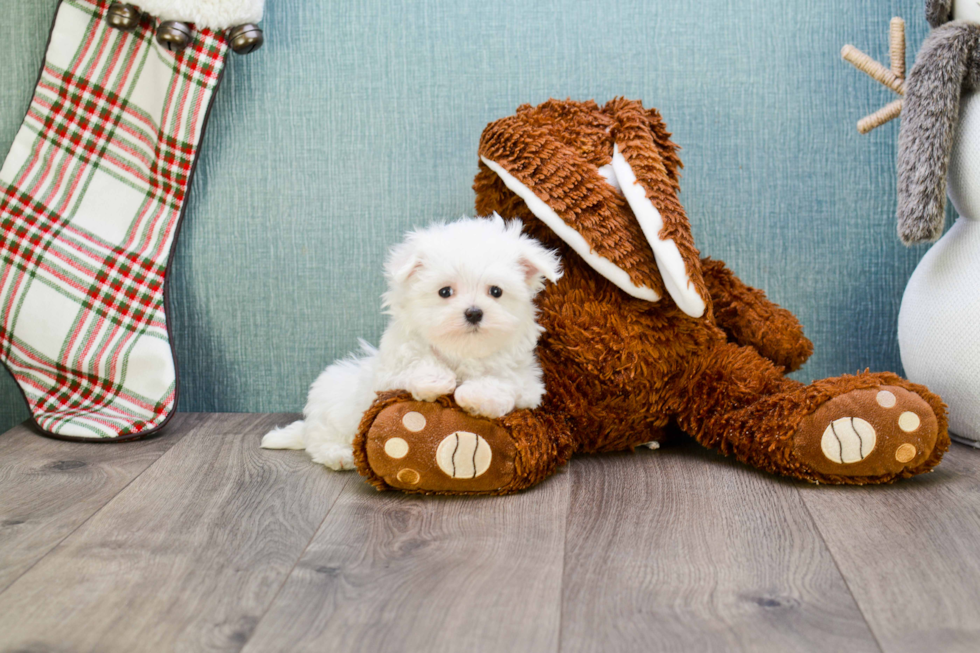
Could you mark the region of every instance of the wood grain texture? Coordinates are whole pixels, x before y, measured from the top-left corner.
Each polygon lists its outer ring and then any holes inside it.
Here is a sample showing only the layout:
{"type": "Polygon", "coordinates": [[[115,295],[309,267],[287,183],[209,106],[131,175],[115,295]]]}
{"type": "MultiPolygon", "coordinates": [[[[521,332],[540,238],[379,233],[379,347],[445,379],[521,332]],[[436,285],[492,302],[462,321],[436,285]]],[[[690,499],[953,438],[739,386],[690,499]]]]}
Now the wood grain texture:
{"type": "Polygon", "coordinates": [[[886,653],[925,651],[972,652],[980,651],[980,451],[955,443],[935,472],[886,488],[803,488],[803,498],[867,620],[886,653]]]}
{"type": "Polygon", "coordinates": [[[159,460],[83,526],[0,595],[0,650],[53,650],[100,651],[239,650],[274,597],[351,475],[336,475],[313,464],[304,453],[260,450],[259,438],[270,426],[287,422],[285,416],[212,415],[196,424],[159,460]]]}
{"type": "Polygon", "coordinates": [[[19,426],[0,436],[0,570],[0,593],[4,589],[101,508],[163,454],[180,441],[187,429],[198,420],[193,415],[177,415],[161,436],[126,444],[65,442],[42,437],[26,425],[19,426]]]}
{"type": "Polygon", "coordinates": [[[592,457],[575,461],[567,537],[563,591],[562,651],[878,651],[875,641],[802,504],[795,487],[690,445],[660,450],[592,457]]]}
{"type": "Polygon", "coordinates": [[[562,558],[570,476],[563,472],[524,494],[506,497],[439,498],[380,493],[360,482],[348,485],[245,651],[396,651],[537,652],[558,650],[562,558]]]}
{"type": "Polygon", "coordinates": [[[574,459],[567,470],[527,493],[501,498],[430,498],[376,492],[354,474],[336,474],[310,462],[303,452],[261,451],[258,438],[272,425],[286,423],[292,416],[179,415],[168,437],[115,447],[49,441],[17,428],[0,438],[0,574],[13,582],[0,595],[0,652],[27,651],[370,651],[822,651],[976,651],[980,629],[980,452],[955,445],[935,474],[890,486],[866,488],[813,487],[769,477],[687,443],[651,452],[574,459]]]}

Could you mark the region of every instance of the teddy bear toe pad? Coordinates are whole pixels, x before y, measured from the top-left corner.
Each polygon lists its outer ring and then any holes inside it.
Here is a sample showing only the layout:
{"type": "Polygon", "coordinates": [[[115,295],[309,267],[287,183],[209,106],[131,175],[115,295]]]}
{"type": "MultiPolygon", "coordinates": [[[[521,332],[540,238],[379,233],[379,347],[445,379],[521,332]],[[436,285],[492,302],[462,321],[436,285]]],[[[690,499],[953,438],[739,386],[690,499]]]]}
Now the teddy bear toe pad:
{"type": "Polygon", "coordinates": [[[822,476],[860,478],[890,476],[917,467],[929,459],[936,445],[939,428],[937,418],[929,404],[918,394],[897,386],[853,390],[828,401],[803,420],[794,439],[794,452],[802,462],[822,476]]]}
{"type": "Polygon", "coordinates": [[[471,416],[460,410],[437,403],[409,401],[392,404],[379,413],[366,435],[366,462],[373,472],[392,488],[418,492],[484,493],[502,489],[514,480],[517,449],[508,431],[490,420],[471,416]]]}

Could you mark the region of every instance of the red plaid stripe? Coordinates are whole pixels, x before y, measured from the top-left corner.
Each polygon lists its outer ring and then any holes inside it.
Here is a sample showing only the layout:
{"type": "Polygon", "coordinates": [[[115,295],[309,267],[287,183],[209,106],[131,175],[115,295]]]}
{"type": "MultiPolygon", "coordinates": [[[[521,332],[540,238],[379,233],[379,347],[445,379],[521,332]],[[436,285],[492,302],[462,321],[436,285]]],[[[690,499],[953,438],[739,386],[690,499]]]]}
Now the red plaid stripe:
{"type": "MultiPolygon", "coordinates": [[[[10,266],[22,272],[28,272],[38,265],[43,255],[49,248],[55,237],[65,223],[64,219],[27,195],[10,186],[4,186],[2,190],[0,229],[5,236],[0,243],[0,262],[5,266],[10,266]]],[[[4,315],[11,307],[4,305],[4,315]]]]}
{"type": "Polygon", "coordinates": [[[143,325],[151,316],[153,311],[161,309],[165,269],[146,258],[119,248],[114,248],[111,254],[105,258],[95,277],[95,283],[89,286],[83,307],[93,311],[122,327],[133,329],[143,325]]]}
{"type": "Polygon", "coordinates": [[[0,179],[0,357],[21,385],[37,423],[52,434],[89,437],[111,437],[143,432],[161,424],[174,409],[176,385],[164,310],[166,266],[196,157],[205,115],[222,70],[226,47],[220,35],[202,29],[190,47],[176,55],[158,48],[148,21],[132,34],[108,30],[104,20],[109,0],[63,0],[36,94],[0,179]]]}
{"type": "MultiPolygon", "coordinates": [[[[40,96],[29,109],[28,119],[37,122],[38,137],[63,150],[86,164],[100,163],[112,166],[121,174],[131,176],[136,183],[148,185],[157,198],[175,208],[182,204],[195,157],[196,143],[184,141],[171,134],[160,132],[145,114],[119,95],[67,71],[59,73],[47,65],[38,88],[55,91],[54,97],[40,96]]],[[[210,78],[212,85],[218,80],[210,78]]]]}
{"type": "Polygon", "coordinates": [[[169,136],[163,136],[160,140],[158,151],[150,181],[151,188],[160,200],[180,205],[184,200],[188,181],[193,167],[195,147],[169,136]]]}
{"type": "Polygon", "coordinates": [[[115,93],[99,86],[88,80],[66,71],[57,77],[46,68],[45,75],[56,79],[52,82],[46,79],[41,80],[44,87],[56,89],[56,100],[50,104],[46,112],[42,114],[35,109],[30,114],[42,122],[42,137],[67,150],[88,164],[102,156],[109,143],[109,134],[114,130],[125,102],[115,93]]]}

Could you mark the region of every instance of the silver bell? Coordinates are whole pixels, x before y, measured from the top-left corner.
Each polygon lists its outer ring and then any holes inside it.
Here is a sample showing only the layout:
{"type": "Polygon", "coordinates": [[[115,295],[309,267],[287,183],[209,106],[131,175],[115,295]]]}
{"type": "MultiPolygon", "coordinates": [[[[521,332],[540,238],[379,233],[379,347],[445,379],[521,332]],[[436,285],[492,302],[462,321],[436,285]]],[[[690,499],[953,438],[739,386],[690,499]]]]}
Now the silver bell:
{"type": "Polygon", "coordinates": [[[263,30],[258,26],[254,24],[244,24],[232,28],[226,33],[226,37],[232,50],[237,54],[246,55],[262,47],[264,40],[263,30]]]}
{"type": "Polygon", "coordinates": [[[167,21],[160,24],[156,33],[156,39],[159,44],[166,49],[172,52],[179,52],[188,46],[192,39],[193,34],[192,30],[188,24],[177,21],[167,21]]]}

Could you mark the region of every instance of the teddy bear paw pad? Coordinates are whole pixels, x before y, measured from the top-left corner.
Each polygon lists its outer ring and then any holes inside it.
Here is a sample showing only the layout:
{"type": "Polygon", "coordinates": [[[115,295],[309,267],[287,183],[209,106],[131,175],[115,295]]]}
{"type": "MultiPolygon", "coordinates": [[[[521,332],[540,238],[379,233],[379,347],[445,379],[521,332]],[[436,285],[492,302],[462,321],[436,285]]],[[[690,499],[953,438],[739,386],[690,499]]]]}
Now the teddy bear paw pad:
{"type": "Polygon", "coordinates": [[[841,477],[877,477],[895,474],[916,466],[927,460],[935,447],[938,433],[938,421],[932,409],[924,399],[913,392],[897,386],[884,386],[876,388],[853,390],[826,402],[803,420],[794,439],[794,452],[801,460],[817,473],[841,477]]]}
{"type": "Polygon", "coordinates": [[[367,433],[365,447],[367,465],[391,487],[402,490],[424,492],[481,493],[492,492],[508,485],[514,478],[517,449],[508,431],[491,420],[472,416],[459,409],[436,403],[409,401],[391,405],[380,412],[367,433]]]}

